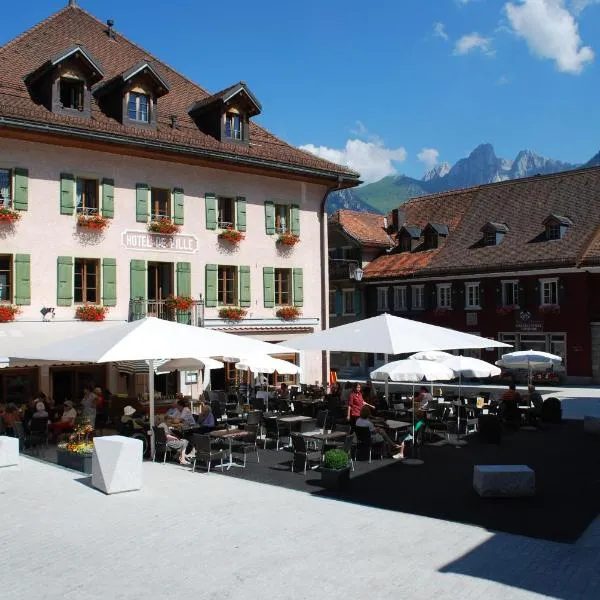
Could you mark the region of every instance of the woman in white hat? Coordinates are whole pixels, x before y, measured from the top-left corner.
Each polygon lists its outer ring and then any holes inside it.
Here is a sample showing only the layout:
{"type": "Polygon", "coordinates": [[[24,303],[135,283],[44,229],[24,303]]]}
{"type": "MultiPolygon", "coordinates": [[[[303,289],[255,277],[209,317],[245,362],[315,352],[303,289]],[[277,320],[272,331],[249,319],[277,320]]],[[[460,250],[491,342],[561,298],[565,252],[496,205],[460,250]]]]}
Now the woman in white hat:
{"type": "Polygon", "coordinates": [[[142,417],[138,414],[136,414],[136,409],[130,405],[126,405],[123,410],[123,415],[121,418],[121,423],[127,427],[131,428],[133,432],[134,431],[141,431],[145,428],[141,421],[142,417]]]}
{"type": "Polygon", "coordinates": [[[63,410],[61,418],[58,422],[51,424],[52,433],[54,438],[61,434],[72,430],[77,416],[77,412],[72,401],[66,400],[63,405],[63,410]]]}

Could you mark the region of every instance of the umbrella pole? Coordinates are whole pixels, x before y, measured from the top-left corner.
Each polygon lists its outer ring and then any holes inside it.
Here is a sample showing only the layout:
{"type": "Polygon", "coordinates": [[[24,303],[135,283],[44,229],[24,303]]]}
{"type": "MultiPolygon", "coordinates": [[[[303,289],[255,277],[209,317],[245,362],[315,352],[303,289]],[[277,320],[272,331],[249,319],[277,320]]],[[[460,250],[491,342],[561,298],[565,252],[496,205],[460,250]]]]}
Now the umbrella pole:
{"type": "Polygon", "coordinates": [[[150,359],[148,362],[148,383],[149,405],[150,438],[151,442],[151,455],[154,460],[155,453],[155,444],[153,427],[155,423],[154,388],[154,360],[150,359]]]}
{"type": "Polygon", "coordinates": [[[425,462],[419,458],[415,458],[416,435],[415,428],[415,415],[416,411],[415,406],[415,395],[414,393],[415,387],[413,382],[412,389],[412,426],[412,457],[401,462],[406,465],[413,466],[419,466],[425,462]]]}
{"type": "Polygon", "coordinates": [[[466,445],[465,441],[460,439],[460,410],[462,403],[461,397],[462,393],[461,389],[462,387],[462,371],[459,371],[459,397],[457,409],[457,431],[455,443],[455,447],[458,447],[466,445]]]}
{"type": "Polygon", "coordinates": [[[389,407],[388,396],[389,398],[389,376],[387,376],[385,382],[385,389],[384,393],[386,405],[389,407]]]}

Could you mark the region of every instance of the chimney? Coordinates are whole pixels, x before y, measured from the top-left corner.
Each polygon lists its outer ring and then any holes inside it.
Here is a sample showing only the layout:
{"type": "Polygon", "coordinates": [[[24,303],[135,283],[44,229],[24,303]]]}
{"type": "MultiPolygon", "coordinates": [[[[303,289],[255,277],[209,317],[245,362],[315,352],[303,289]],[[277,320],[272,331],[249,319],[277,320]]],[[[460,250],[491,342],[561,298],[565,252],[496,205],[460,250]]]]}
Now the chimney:
{"type": "Polygon", "coordinates": [[[113,27],[114,27],[114,20],[112,19],[108,19],[106,23],[108,28],[106,32],[109,38],[114,39],[115,39],[115,35],[113,27]]]}
{"type": "Polygon", "coordinates": [[[393,209],[391,214],[392,218],[392,229],[391,233],[398,232],[400,228],[404,225],[405,221],[405,211],[399,208],[397,209],[393,209]]]}
{"type": "Polygon", "coordinates": [[[177,115],[170,115],[171,127],[173,129],[177,129],[177,119],[178,121],[177,115]]]}
{"type": "Polygon", "coordinates": [[[68,3],[68,7],[76,7],[77,5],[75,0],[69,0],[68,3]]]}

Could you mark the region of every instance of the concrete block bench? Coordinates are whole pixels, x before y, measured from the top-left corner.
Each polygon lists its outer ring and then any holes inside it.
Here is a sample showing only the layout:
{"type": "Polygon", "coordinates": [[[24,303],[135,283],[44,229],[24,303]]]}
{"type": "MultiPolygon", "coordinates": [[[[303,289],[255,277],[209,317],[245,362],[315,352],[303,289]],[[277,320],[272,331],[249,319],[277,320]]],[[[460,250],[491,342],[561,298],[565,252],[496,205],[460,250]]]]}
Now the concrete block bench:
{"type": "Polygon", "coordinates": [[[535,472],[529,467],[525,465],[475,465],[473,477],[473,485],[476,492],[483,497],[528,497],[535,495],[535,472]]]}
{"type": "Polygon", "coordinates": [[[589,416],[584,416],[584,432],[589,434],[600,435],[600,418],[589,416]]]}
{"type": "Polygon", "coordinates": [[[5,436],[0,436],[0,467],[14,466],[19,464],[19,439],[17,438],[5,436]]]}
{"type": "Polygon", "coordinates": [[[94,438],[94,452],[92,460],[92,486],[108,494],[139,490],[142,485],[142,472],[143,444],[141,440],[117,435],[94,438]]]}

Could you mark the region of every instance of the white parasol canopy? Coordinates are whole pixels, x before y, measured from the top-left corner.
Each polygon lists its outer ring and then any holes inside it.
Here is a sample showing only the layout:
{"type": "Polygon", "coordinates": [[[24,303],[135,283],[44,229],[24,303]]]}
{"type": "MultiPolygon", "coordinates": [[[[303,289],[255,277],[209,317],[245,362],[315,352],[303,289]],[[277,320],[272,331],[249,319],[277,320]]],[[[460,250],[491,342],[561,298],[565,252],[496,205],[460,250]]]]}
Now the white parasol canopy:
{"type": "Polygon", "coordinates": [[[516,351],[502,355],[501,359],[496,361],[496,365],[507,368],[524,369],[546,369],[553,366],[562,364],[562,357],[541,351],[527,350],[525,351],[516,351]]]}
{"type": "Polygon", "coordinates": [[[472,357],[456,355],[444,352],[431,351],[429,352],[421,352],[414,354],[409,357],[410,361],[416,359],[434,361],[449,367],[455,372],[456,376],[471,378],[482,378],[493,377],[501,374],[501,369],[485,361],[472,357]]]}
{"type": "Polygon", "coordinates": [[[235,368],[239,370],[248,370],[254,373],[263,373],[270,374],[276,372],[281,375],[292,375],[299,374],[302,370],[302,368],[288,361],[266,355],[262,356],[256,356],[246,359],[241,359],[235,364],[235,368]]]}
{"type": "Polygon", "coordinates": [[[414,383],[425,381],[436,381],[451,380],[457,376],[452,369],[439,362],[427,360],[409,359],[405,359],[388,363],[370,372],[370,378],[374,380],[381,381],[409,382],[414,383]]]}
{"type": "Polygon", "coordinates": [[[287,340],[285,344],[299,350],[318,350],[396,354],[410,353],[426,350],[478,349],[497,347],[510,347],[510,345],[490,339],[388,314],[376,316],[311,334],[287,340]]]}
{"type": "Polygon", "coordinates": [[[223,362],[210,358],[205,357],[199,358],[193,358],[180,358],[168,360],[161,364],[157,369],[157,373],[171,372],[177,370],[188,371],[192,371],[204,369],[219,369],[224,368],[223,362]]]}

